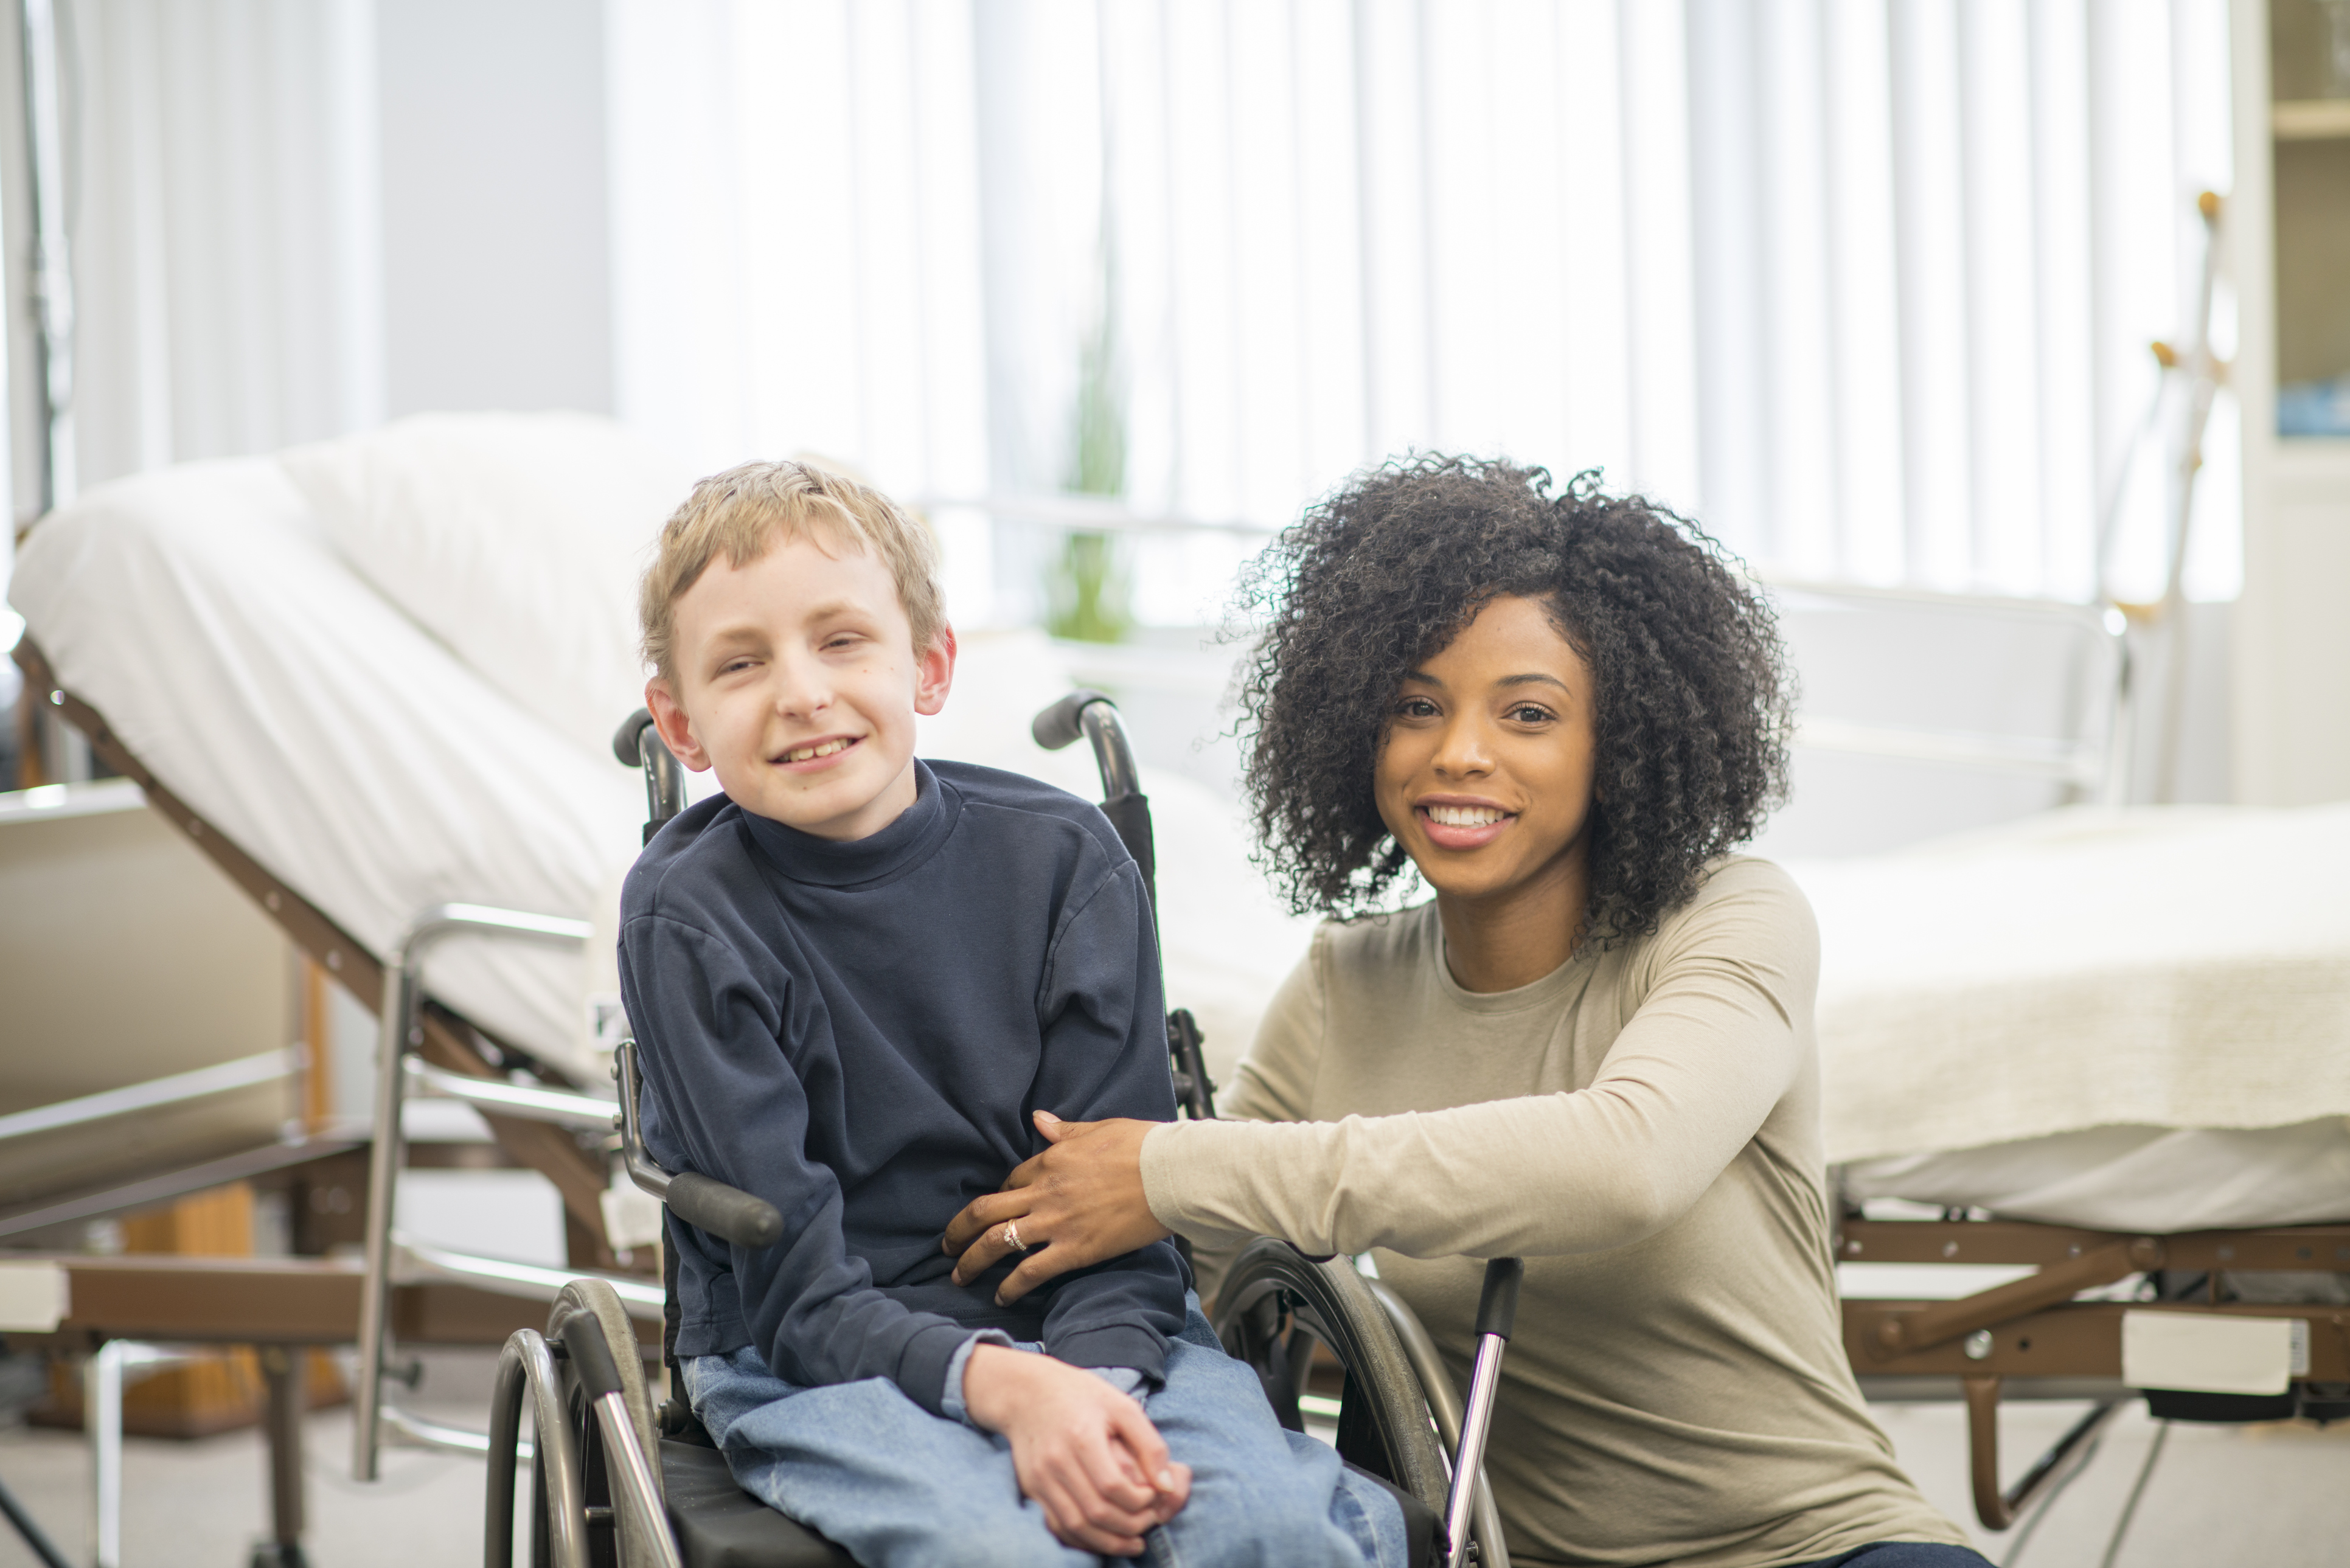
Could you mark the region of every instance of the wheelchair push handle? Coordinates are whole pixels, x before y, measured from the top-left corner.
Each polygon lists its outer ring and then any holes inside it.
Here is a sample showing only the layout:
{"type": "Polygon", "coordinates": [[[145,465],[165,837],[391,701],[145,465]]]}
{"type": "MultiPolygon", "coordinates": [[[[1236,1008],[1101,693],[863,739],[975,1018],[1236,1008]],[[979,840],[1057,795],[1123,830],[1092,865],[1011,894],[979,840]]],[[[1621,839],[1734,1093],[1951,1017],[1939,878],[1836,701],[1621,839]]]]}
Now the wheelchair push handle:
{"type": "Polygon", "coordinates": [[[1471,1521],[1477,1488],[1482,1480],[1482,1460],[1489,1432],[1505,1345],[1512,1333],[1523,1266],[1520,1258],[1507,1257],[1491,1260],[1486,1266],[1476,1324],[1475,1354],[1446,1514],[1449,1547],[1448,1568],[1463,1568],[1471,1551],[1471,1521]]]}
{"type": "Polygon", "coordinates": [[[650,710],[640,707],[627,718],[613,735],[612,749],[622,766],[643,769],[648,800],[648,818],[643,836],[648,844],[659,829],[685,808],[684,771],[660,736],[650,710]]]}
{"type": "Polygon", "coordinates": [[[1523,1260],[1513,1256],[1491,1260],[1485,1272],[1475,1325],[1475,1334],[1480,1340],[1490,1334],[1506,1342],[1511,1336],[1523,1272],[1523,1260]]]}
{"type": "Polygon", "coordinates": [[[1032,736],[1042,748],[1055,751],[1061,750],[1077,740],[1082,732],[1080,715],[1085,708],[1095,702],[1115,702],[1107,694],[1096,689],[1081,689],[1073,691],[1038,712],[1032,721],[1032,736]]]}

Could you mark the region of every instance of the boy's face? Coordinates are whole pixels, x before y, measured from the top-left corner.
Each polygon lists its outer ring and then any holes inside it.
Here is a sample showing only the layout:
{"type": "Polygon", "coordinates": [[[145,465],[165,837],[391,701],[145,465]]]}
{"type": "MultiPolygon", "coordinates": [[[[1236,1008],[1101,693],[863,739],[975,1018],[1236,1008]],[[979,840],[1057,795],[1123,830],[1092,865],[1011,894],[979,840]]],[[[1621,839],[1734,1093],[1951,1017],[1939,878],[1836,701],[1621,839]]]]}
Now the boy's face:
{"type": "Polygon", "coordinates": [[[647,685],[647,701],[667,745],[689,769],[714,771],[728,797],[747,810],[817,836],[849,841],[877,833],[914,803],[917,788],[912,762],[916,715],[938,713],[950,689],[955,649],[951,631],[944,628],[928,650],[913,649],[910,621],[888,568],[868,552],[833,554],[806,536],[781,542],[757,561],[737,569],[722,556],[675,603],[674,684],[657,677],[647,685]]]}

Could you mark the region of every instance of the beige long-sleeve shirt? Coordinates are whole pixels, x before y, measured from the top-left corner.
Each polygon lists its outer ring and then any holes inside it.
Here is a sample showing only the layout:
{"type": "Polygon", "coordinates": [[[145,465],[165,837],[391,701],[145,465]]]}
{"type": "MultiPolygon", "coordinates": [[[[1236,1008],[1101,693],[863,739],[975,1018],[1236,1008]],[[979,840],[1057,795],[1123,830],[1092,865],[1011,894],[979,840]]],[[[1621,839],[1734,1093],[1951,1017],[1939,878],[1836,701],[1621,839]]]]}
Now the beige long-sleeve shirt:
{"type": "Polygon", "coordinates": [[[1143,1144],[1143,1179],[1153,1212],[1199,1244],[1209,1272],[1250,1234],[1282,1236],[1311,1253],[1372,1251],[1379,1273],[1420,1315],[1464,1386],[1483,1258],[1523,1254],[1527,1270],[1487,1460],[1513,1555],[1525,1562],[1756,1568],[1811,1563],[1880,1539],[1966,1542],[1916,1491],[1866,1412],[1842,1349],[1824,1184],[1817,1066],[1811,1023],[1818,936],[1794,883],[1767,861],[1728,859],[1651,937],[1603,952],[1588,948],[1541,981],[1503,993],[1470,993],[1451,976],[1434,906],[1323,929],[1276,998],[1222,1107],[1230,1120],[1156,1128],[1143,1144]]]}

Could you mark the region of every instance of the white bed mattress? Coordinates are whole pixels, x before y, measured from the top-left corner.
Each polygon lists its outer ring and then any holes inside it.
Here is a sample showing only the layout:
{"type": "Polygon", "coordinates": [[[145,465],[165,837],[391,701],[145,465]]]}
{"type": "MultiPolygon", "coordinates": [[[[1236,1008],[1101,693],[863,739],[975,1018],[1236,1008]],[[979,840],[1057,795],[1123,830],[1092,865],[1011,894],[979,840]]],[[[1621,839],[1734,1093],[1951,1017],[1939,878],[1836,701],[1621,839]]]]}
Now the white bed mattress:
{"type": "Polygon", "coordinates": [[[2067,810],[1863,860],[1792,866],[1819,916],[1824,956],[1818,1012],[1828,1153],[1851,1197],[1897,1197],[2068,1223],[2152,1230],[2350,1219],[2350,805],[2287,810],[2200,807],[2067,810]]]}
{"type": "MultiPolygon", "coordinates": [[[[455,899],[610,922],[621,876],[638,850],[645,809],[641,781],[581,731],[535,714],[404,613],[338,550],[275,459],[200,463],[99,486],[36,526],[20,553],[10,596],[65,684],[90,702],[167,786],[380,957],[423,907],[455,899]]],[[[1273,990],[1305,945],[1311,926],[1278,912],[1246,862],[1245,836],[1231,808],[1195,783],[1144,770],[1157,823],[1170,996],[1200,1013],[1216,1063],[1236,1059],[1273,990]]],[[[588,1000],[609,989],[610,959],[485,938],[452,938],[427,959],[429,991],[479,1024],[597,1085],[604,1081],[587,1023],[588,1000]]],[[[1047,754],[1026,735],[1029,716],[1069,688],[1066,671],[1040,635],[970,637],[947,713],[923,723],[922,751],[1030,772],[1093,798],[1099,785],[1086,747],[1047,754]]],[[[634,636],[624,608],[598,636],[625,649],[634,636]]],[[[635,697],[607,700],[615,726],[635,697]]]]}

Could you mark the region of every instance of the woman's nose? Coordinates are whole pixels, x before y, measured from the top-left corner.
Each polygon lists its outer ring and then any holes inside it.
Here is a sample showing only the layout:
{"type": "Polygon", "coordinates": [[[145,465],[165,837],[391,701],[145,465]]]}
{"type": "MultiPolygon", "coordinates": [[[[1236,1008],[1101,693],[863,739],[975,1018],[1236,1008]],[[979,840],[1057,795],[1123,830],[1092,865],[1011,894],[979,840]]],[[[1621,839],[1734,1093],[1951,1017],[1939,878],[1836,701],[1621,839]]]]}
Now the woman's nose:
{"type": "Polygon", "coordinates": [[[1464,714],[1445,728],[1432,763],[1439,775],[1452,778],[1466,778],[1488,774],[1492,769],[1492,754],[1484,726],[1464,714]]]}

